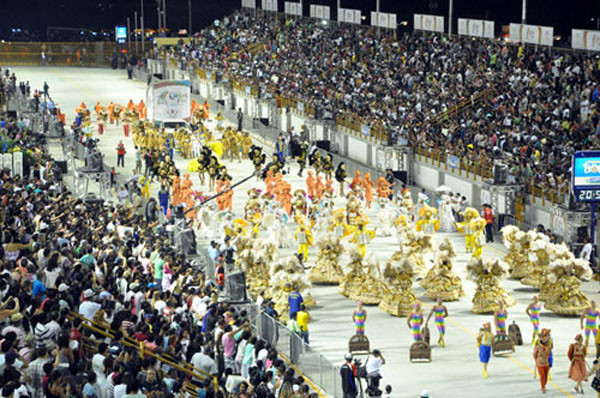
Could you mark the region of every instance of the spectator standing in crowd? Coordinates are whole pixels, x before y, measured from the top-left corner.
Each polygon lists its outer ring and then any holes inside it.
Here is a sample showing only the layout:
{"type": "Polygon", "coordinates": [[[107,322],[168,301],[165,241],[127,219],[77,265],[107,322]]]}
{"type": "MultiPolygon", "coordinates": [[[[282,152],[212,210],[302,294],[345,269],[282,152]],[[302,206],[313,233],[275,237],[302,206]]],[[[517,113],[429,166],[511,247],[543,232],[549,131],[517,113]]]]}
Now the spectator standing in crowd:
{"type": "Polygon", "coordinates": [[[124,159],[126,152],[126,150],[123,141],[121,140],[117,146],[116,151],[117,149],[117,167],[124,167],[124,159]]]}
{"type": "Polygon", "coordinates": [[[486,221],[485,231],[486,237],[486,243],[490,243],[493,242],[493,231],[494,215],[492,207],[488,204],[485,204],[481,207],[483,207],[483,216],[486,221]]]}

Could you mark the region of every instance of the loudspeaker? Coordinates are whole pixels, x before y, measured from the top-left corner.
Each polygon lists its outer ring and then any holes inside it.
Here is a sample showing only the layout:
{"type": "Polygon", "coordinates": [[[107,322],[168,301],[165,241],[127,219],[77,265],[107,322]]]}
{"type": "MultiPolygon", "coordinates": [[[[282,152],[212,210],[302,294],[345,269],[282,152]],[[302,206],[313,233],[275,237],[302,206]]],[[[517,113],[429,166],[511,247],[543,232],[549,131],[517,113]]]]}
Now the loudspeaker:
{"type": "Polygon", "coordinates": [[[248,300],[247,295],[246,289],[245,274],[243,271],[238,271],[226,275],[225,282],[225,289],[228,301],[233,302],[244,302],[248,300]]]}
{"type": "Polygon", "coordinates": [[[197,255],[196,242],[194,232],[190,227],[185,229],[175,229],[174,234],[174,242],[176,247],[185,255],[197,255]]]}
{"type": "Polygon", "coordinates": [[[328,140],[317,140],[316,143],[317,148],[322,149],[326,151],[330,152],[331,142],[328,140]]]}
{"type": "Polygon", "coordinates": [[[495,164],[493,168],[494,184],[506,184],[508,173],[508,168],[506,165],[502,164],[495,164]]]}
{"type": "Polygon", "coordinates": [[[103,169],[103,162],[102,155],[99,151],[95,151],[85,157],[85,165],[82,171],[87,172],[101,172],[103,169]]]}
{"type": "Polygon", "coordinates": [[[67,174],[68,172],[68,168],[67,161],[55,161],[56,166],[59,168],[61,173],[63,174],[67,174]]]}
{"type": "Polygon", "coordinates": [[[407,180],[408,174],[407,176],[407,171],[392,171],[393,174],[395,178],[401,181],[405,184],[408,184],[408,178],[407,180]]]}

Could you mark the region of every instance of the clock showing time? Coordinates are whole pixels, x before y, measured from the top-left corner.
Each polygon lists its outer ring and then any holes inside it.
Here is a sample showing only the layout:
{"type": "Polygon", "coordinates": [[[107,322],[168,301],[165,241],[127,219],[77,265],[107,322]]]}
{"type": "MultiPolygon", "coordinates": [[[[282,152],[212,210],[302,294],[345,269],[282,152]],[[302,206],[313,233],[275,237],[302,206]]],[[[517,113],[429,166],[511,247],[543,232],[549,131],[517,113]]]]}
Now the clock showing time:
{"type": "Polygon", "coordinates": [[[574,197],[577,202],[600,202],[600,151],[579,151],[574,154],[572,164],[572,186],[574,197]]]}

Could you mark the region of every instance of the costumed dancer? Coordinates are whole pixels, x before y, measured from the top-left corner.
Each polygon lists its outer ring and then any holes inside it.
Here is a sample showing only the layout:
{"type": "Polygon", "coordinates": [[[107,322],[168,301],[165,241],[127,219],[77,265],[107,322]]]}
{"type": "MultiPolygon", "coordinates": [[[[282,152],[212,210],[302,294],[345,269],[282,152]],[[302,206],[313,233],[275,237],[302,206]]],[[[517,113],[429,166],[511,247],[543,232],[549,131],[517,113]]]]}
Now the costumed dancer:
{"type": "Polygon", "coordinates": [[[359,300],[357,303],[357,308],[353,310],[352,316],[352,320],[355,326],[355,334],[360,335],[365,335],[365,325],[367,318],[367,310],[363,307],[363,303],[359,300]]]}
{"type": "Polygon", "coordinates": [[[590,333],[592,333],[594,337],[594,341],[596,341],[598,332],[597,324],[597,320],[600,315],[600,313],[597,307],[597,304],[595,300],[590,301],[590,306],[583,311],[580,318],[580,328],[584,329],[583,322],[585,318],[585,346],[587,349],[589,341],[590,333]]]}
{"type": "Polygon", "coordinates": [[[481,217],[477,217],[469,222],[469,228],[472,234],[471,237],[471,242],[473,250],[472,258],[480,258],[482,255],[482,251],[483,247],[486,243],[485,238],[485,226],[487,225],[487,221],[481,217]]]}
{"type": "Polygon", "coordinates": [[[472,258],[467,266],[468,277],[478,285],[472,301],[473,305],[472,311],[475,313],[489,313],[495,311],[498,300],[502,300],[505,307],[510,307],[516,304],[516,300],[508,294],[505,289],[500,286],[499,281],[507,276],[508,270],[506,264],[497,259],[484,259],[472,258]]]}
{"type": "Polygon", "coordinates": [[[350,243],[353,243],[357,245],[358,251],[364,259],[366,252],[366,246],[375,236],[376,232],[373,230],[368,230],[366,227],[369,222],[368,218],[366,216],[362,216],[357,218],[356,223],[357,226],[353,236],[350,240],[350,243]]]}
{"type": "Polygon", "coordinates": [[[344,272],[339,264],[339,260],[345,250],[340,240],[336,238],[333,234],[329,233],[322,236],[317,235],[317,239],[319,250],[315,264],[311,270],[309,278],[313,284],[339,284],[344,276],[344,272]]]}
{"type": "Polygon", "coordinates": [[[587,354],[587,349],[583,343],[583,339],[581,334],[577,334],[575,337],[575,342],[570,345],[568,353],[568,357],[571,362],[569,370],[569,378],[575,382],[575,391],[582,394],[584,393],[582,383],[582,381],[587,381],[588,379],[587,375],[586,362],[585,358],[587,354]]]}
{"type": "Polygon", "coordinates": [[[295,233],[295,238],[298,243],[298,253],[301,257],[305,263],[308,259],[308,252],[309,246],[312,246],[313,242],[313,238],[311,230],[309,224],[303,218],[298,221],[298,225],[297,229],[295,233]]]}
{"type": "Polygon", "coordinates": [[[376,272],[375,266],[370,262],[364,261],[361,256],[355,248],[351,247],[349,251],[340,258],[340,263],[345,271],[345,274],[340,283],[338,290],[339,293],[355,301],[361,300],[365,305],[375,305],[379,304],[382,298],[382,291],[384,287],[376,272]]]}
{"type": "Polygon", "coordinates": [[[383,296],[379,306],[380,309],[385,311],[391,315],[400,317],[410,314],[412,306],[418,302],[413,290],[413,281],[415,274],[412,263],[407,256],[396,260],[393,257],[386,262],[382,277],[383,296]]]}
{"type": "Polygon", "coordinates": [[[339,185],[340,186],[339,193],[340,196],[343,197],[345,196],[344,189],[345,180],[347,176],[346,168],[344,162],[340,162],[337,167],[335,173],[335,178],[339,185]]]}
{"type": "Polygon", "coordinates": [[[388,237],[386,236],[391,236],[394,234],[395,226],[395,215],[396,211],[392,207],[391,203],[387,197],[379,197],[379,208],[378,217],[381,224],[381,236],[388,237]]]}
{"type": "Polygon", "coordinates": [[[310,199],[315,198],[316,196],[316,179],[313,174],[314,173],[310,170],[309,169],[308,174],[308,175],[305,181],[306,183],[307,193],[310,199]]]}
{"type": "Polygon", "coordinates": [[[423,203],[419,211],[419,219],[416,223],[416,231],[422,231],[425,233],[430,235],[435,233],[439,228],[439,220],[435,216],[438,210],[430,206],[425,203],[423,203]]]}
{"type": "Polygon", "coordinates": [[[571,366],[569,368],[569,378],[575,382],[575,389],[578,393],[583,394],[583,388],[582,381],[587,381],[587,372],[585,360],[585,356],[587,355],[587,348],[583,344],[583,338],[579,333],[575,338],[575,342],[570,345],[567,356],[571,362],[571,366]]]}
{"type": "Polygon", "coordinates": [[[456,221],[454,216],[452,210],[453,205],[450,196],[445,194],[441,196],[441,202],[439,206],[438,214],[440,222],[440,226],[439,230],[443,232],[454,232],[455,226],[456,221]]]}
{"type": "Polygon", "coordinates": [[[325,175],[325,179],[331,179],[333,171],[333,157],[331,154],[327,154],[323,160],[322,165],[322,170],[325,175]]]}
{"type": "Polygon", "coordinates": [[[374,183],[371,178],[371,176],[369,172],[365,172],[364,174],[363,181],[363,187],[365,191],[365,204],[366,208],[370,208],[373,200],[373,191],[374,183]]]}
{"type": "Polygon", "coordinates": [[[533,352],[533,356],[536,362],[536,366],[539,376],[542,393],[546,393],[546,385],[549,379],[549,375],[551,366],[552,344],[549,334],[549,330],[543,329],[540,335],[540,338],[538,344],[536,344],[533,352]]]}
{"type": "Polygon", "coordinates": [[[511,269],[511,278],[518,279],[524,278],[531,270],[530,264],[527,254],[530,247],[529,238],[529,233],[522,231],[517,227],[513,225],[503,226],[501,230],[504,246],[507,248],[508,252],[504,259],[511,269]]]}
{"type": "Polygon", "coordinates": [[[301,177],[306,166],[307,159],[307,155],[308,147],[307,143],[303,141],[299,146],[299,151],[297,156],[296,159],[299,166],[298,176],[301,177]]]}
{"type": "Polygon", "coordinates": [[[422,341],[423,339],[422,329],[423,323],[423,315],[420,303],[416,302],[418,303],[413,304],[413,309],[408,316],[407,321],[407,326],[411,331],[413,338],[413,342],[422,341]]]}
{"type": "Polygon", "coordinates": [[[361,192],[363,185],[362,175],[360,171],[356,169],[354,177],[351,182],[350,187],[351,190],[361,192]]]}
{"type": "Polygon", "coordinates": [[[482,325],[479,331],[477,338],[477,342],[479,351],[479,358],[481,363],[483,367],[483,377],[487,379],[488,377],[488,365],[491,357],[492,341],[493,337],[491,329],[491,325],[488,321],[482,325]]]}
{"type": "Polygon", "coordinates": [[[540,294],[548,289],[547,299],[545,304],[545,308],[555,313],[562,315],[579,315],[587,308],[589,308],[590,302],[586,296],[581,290],[582,281],[591,280],[593,273],[588,263],[585,259],[572,257],[568,259],[557,259],[552,261],[550,271],[546,281],[542,287],[540,294]],[[549,285],[547,289],[543,288],[549,285]]]}
{"type": "Polygon", "coordinates": [[[539,334],[540,316],[542,305],[539,301],[538,296],[534,294],[533,300],[526,309],[527,316],[528,315],[533,328],[532,339],[532,345],[534,344],[539,334]]]}
{"type": "Polygon", "coordinates": [[[444,338],[446,330],[445,319],[448,315],[447,307],[443,303],[442,298],[437,298],[436,303],[431,309],[426,321],[426,326],[433,314],[434,318],[435,324],[439,334],[438,345],[442,347],[446,346],[444,338]]]}
{"type": "Polygon", "coordinates": [[[472,253],[475,249],[473,239],[473,233],[470,229],[470,221],[475,218],[480,218],[479,212],[475,209],[467,206],[463,212],[458,214],[462,217],[463,221],[455,223],[455,226],[458,232],[465,235],[465,248],[467,253],[472,253]]]}
{"type": "Polygon", "coordinates": [[[465,295],[461,279],[453,270],[452,259],[457,255],[453,243],[448,239],[444,239],[439,245],[434,255],[434,265],[427,274],[426,277],[421,280],[420,285],[426,289],[425,296],[432,299],[441,299],[447,301],[454,301],[465,295]]]}
{"type": "Polygon", "coordinates": [[[502,300],[498,300],[496,309],[494,312],[494,321],[496,332],[496,334],[500,334],[507,335],[507,330],[506,326],[508,314],[506,309],[502,300]]]}
{"type": "Polygon", "coordinates": [[[387,181],[384,177],[379,177],[376,182],[376,191],[378,198],[382,199],[384,198],[389,200],[390,197],[392,193],[391,186],[392,188],[392,184],[387,181]]]}

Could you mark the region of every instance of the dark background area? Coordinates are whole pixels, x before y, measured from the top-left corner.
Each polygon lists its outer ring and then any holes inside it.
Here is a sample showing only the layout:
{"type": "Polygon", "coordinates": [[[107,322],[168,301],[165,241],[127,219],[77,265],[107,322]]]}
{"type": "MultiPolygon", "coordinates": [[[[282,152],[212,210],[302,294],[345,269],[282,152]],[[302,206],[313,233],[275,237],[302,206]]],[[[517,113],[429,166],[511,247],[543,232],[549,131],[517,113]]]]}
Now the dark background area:
{"type": "MultiPolygon", "coordinates": [[[[12,28],[20,28],[29,31],[33,40],[46,40],[46,30],[48,26],[57,26],[81,28],[97,31],[104,29],[112,32],[115,25],[126,24],[128,15],[133,23],[134,10],[140,12],[140,0],[0,0],[0,38],[9,40],[12,28]]],[[[556,35],[569,36],[571,28],[586,29],[597,29],[597,20],[600,16],[600,0],[578,0],[566,1],[528,0],[527,23],[554,26],[556,35]]],[[[487,19],[494,20],[496,24],[496,33],[500,32],[501,25],[521,21],[521,0],[454,0],[454,31],[456,31],[456,17],[487,19]]],[[[411,29],[413,13],[427,13],[448,16],[448,0],[381,0],[381,12],[394,12],[398,14],[398,22],[407,20],[411,29]]],[[[192,0],[193,31],[196,31],[240,7],[242,0],[192,0]]],[[[188,0],[167,0],[167,27],[172,30],[188,27],[188,0]]],[[[367,17],[375,8],[376,0],[341,0],[341,6],[345,8],[360,8],[367,17]]],[[[157,28],[157,13],[156,0],[144,0],[145,10],[145,26],[149,28],[157,28]]],[[[311,4],[328,5],[332,7],[332,17],[335,18],[336,0],[311,0],[311,4]]],[[[309,0],[304,1],[304,16],[309,14],[309,0]]],[[[284,0],[279,0],[279,10],[283,12],[284,0]]]]}

